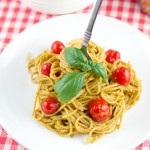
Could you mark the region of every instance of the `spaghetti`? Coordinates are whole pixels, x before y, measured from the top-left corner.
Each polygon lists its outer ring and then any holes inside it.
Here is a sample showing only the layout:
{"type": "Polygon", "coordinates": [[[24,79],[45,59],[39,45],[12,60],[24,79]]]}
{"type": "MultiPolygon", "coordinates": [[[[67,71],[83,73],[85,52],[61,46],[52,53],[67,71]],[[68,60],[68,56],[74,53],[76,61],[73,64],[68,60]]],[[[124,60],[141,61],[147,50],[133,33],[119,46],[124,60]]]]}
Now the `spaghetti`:
{"type": "MultiPolygon", "coordinates": [[[[55,83],[63,77],[67,73],[75,71],[77,69],[72,68],[65,62],[63,50],[59,55],[57,55],[46,50],[45,50],[39,55],[35,58],[30,60],[28,64],[28,68],[30,72],[32,81],[35,83],[38,83],[38,89],[36,94],[34,106],[33,111],[33,117],[44,126],[62,136],[73,136],[79,134],[88,134],[86,141],[88,143],[94,142],[105,134],[111,133],[120,128],[123,116],[126,110],[127,110],[136,104],[140,97],[141,91],[141,81],[137,78],[136,73],[133,69],[130,63],[131,62],[127,63],[122,61],[111,64],[106,61],[106,56],[105,51],[96,44],[94,42],[90,41],[88,45],[88,50],[91,55],[94,62],[102,63],[107,70],[108,78],[106,82],[102,82],[102,79],[89,72],[85,73],[85,82],[83,87],[81,91],[73,98],[68,102],[65,103],[60,101],[60,106],[58,110],[52,114],[48,115],[42,112],[41,107],[42,102],[49,96],[57,98],[57,94],[55,93],[54,88],[55,83]],[[94,121],[89,115],[87,107],[91,99],[93,99],[98,96],[99,96],[106,100],[110,108],[110,118],[104,121],[98,122],[94,121]],[[120,66],[125,66],[130,70],[132,77],[130,85],[124,86],[120,85],[114,81],[111,77],[112,71],[120,66]],[[44,62],[50,62],[52,63],[50,76],[46,76],[42,74],[40,68],[44,62]]],[[[79,38],[68,43],[68,46],[73,47],[81,48],[81,41],[79,38]]]]}

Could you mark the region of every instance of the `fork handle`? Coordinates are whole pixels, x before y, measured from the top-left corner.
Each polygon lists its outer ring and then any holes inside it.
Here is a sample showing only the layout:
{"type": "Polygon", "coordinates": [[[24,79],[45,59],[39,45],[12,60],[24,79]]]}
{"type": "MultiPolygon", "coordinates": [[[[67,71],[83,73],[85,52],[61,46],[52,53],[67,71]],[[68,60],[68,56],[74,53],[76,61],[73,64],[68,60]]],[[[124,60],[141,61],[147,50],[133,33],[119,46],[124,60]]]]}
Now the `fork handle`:
{"type": "Polygon", "coordinates": [[[92,32],[93,27],[98,13],[100,6],[102,2],[102,0],[96,0],[96,1],[93,8],[89,23],[86,30],[84,34],[83,41],[83,45],[87,46],[87,45],[91,38],[92,32]]]}

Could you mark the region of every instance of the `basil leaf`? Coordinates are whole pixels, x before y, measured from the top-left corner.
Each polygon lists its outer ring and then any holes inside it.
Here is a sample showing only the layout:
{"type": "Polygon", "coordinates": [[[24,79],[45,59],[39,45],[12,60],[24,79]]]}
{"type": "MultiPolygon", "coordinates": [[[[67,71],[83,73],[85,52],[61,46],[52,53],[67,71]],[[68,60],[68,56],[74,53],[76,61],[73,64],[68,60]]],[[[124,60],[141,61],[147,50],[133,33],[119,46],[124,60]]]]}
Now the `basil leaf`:
{"type": "Polygon", "coordinates": [[[81,90],[83,86],[84,82],[84,76],[82,72],[71,72],[73,73],[69,73],[65,75],[54,85],[54,89],[61,101],[66,102],[70,100],[78,94],[81,90]]]}
{"type": "Polygon", "coordinates": [[[66,62],[70,65],[75,68],[79,68],[86,72],[86,71],[90,71],[91,70],[91,66],[88,64],[88,60],[85,55],[84,55],[80,49],[73,47],[68,47],[64,49],[64,55],[66,62]]]}
{"type": "Polygon", "coordinates": [[[103,65],[99,63],[91,61],[90,59],[89,62],[89,63],[92,69],[91,71],[95,74],[100,77],[102,77],[102,78],[105,82],[107,78],[107,72],[103,65]]]}

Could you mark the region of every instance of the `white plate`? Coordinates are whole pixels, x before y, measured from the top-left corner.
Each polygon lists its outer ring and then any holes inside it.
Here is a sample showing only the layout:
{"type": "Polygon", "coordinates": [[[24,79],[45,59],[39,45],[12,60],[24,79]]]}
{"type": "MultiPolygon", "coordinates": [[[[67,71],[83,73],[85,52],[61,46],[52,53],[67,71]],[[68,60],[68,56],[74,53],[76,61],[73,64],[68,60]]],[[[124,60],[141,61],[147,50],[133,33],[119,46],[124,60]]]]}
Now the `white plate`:
{"type": "Polygon", "coordinates": [[[149,97],[150,79],[150,72],[149,68],[150,60],[150,40],[143,34],[139,31],[128,25],[127,24],[111,18],[103,16],[98,16],[93,33],[92,40],[96,42],[101,46],[108,48],[112,48],[120,51],[124,61],[130,60],[137,72],[139,78],[142,79],[143,91],[140,101],[130,110],[125,114],[121,129],[112,134],[105,135],[95,143],[86,145],[85,142],[85,136],[78,136],[73,138],[69,137],[67,138],[61,137],[50,131],[35,121],[31,116],[33,107],[34,99],[37,88],[37,86],[31,82],[29,74],[27,70],[27,65],[26,56],[29,51],[34,55],[41,53],[43,49],[48,48],[54,40],[60,40],[65,43],[75,38],[81,38],[83,34],[89,19],[89,15],[67,15],[65,16],[53,18],[34,25],[23,32],[14,40],[9,44],[0,56],[0,122],[7,132],[20,143],[30,149],[37,150],[44,150],[54,148],[57,150],[62,149],[68,150],[73,149],[92,150],[96,149],[109,150],[121,150],[133,148],[145,140],[150,136],[150,101],[149,97]]]}

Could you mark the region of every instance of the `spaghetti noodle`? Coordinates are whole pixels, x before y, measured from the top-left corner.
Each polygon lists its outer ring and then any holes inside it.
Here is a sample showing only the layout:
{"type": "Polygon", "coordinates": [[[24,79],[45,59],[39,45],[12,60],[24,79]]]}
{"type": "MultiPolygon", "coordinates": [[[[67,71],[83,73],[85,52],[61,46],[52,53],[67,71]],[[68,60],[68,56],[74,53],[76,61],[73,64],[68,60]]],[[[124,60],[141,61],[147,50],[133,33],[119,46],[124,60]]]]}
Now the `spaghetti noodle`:
{"type": "MultiPolygon", "coordinates": [[[[62,136],[73,136],[79,134],[88,134],[86,141],[87,143],[94,142],[99,138],[106,134],[113,132],[117,129],[119,129],[122,121],[123,116],[126,110],[130,108],[139,100],[141,92],[141,81],[137,78],[136,73],[133,69],[130,63],[131,62],[127,63],[122,61],[111,64],[106,61],[106,56],[105,51],[96,44],[94,42],[90,41],[88,45],[88,50],[92,57],[93,61],[100,63],[107,69],[108,77],[107,81],[104,83],[101,78],[97,77],[89,71],[85,75],[85,82],[83,87],[81,91],[73,98],[68,102],[65,103],[60,101],[60,106],[58,110],[54,113],[50,115],[47,115],[43,113],[40,107],[42,103],[48,96],[52,96],[57,98],[57,94],[55,93],[54,88],[55,83],[63,77],[67,73],[75,71],[77,69],[72,68],[65,62],[63,50],[59,55],[57,55],[46,50],[45,50],[39,55],[35,58],[30,60],[28,64],[28,68],[31,74],[31,78],[34,83],[38,83],[38,89],[36,94],[34,106],[33,111],[33,117],[44,126],[62,136]],[[98,122],[94,121],[89,115],[87,107],[91,99],[93,99],[98,96],[102,96],[101,97],[106,100],[110,108],[110,118],[104,121],[98,122]],[[132,76],[131,83],[126,86],[122,86],[112,80],[111,75],[113,70],[119,66],[123,66],[127,67],[130,71],[132,76]],[[50,76],[46,76],[42,74],[40,68],[44,62],[50,62],[52,63],[50,76]]],[[[73,47],[81,48],[81,41],[79,38],[68,43],[68,46],[73,47]]]]}

